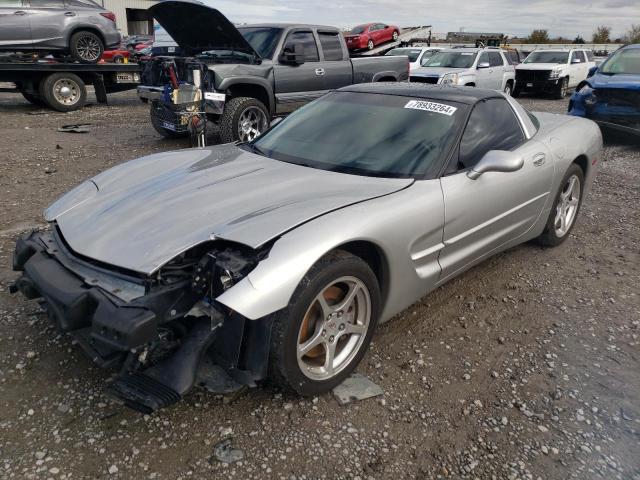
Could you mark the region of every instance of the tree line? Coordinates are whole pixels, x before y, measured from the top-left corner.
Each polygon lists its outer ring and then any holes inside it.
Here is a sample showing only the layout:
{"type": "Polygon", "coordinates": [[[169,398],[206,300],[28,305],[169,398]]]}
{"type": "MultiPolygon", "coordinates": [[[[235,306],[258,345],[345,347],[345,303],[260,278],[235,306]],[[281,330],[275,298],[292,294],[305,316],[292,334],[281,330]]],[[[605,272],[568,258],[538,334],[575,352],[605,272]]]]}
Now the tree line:
{"type": "MultiPolygon", "coordinates": [[[[633,24],[623,36],[619,38],[611,39],[611,27],[602,25],[597,27],[595,32],[592,34],[591,43],[595,44],[618,43],[631,44],[636,43],[640,43],[640,25],[633,24]]],[[[535,44],[569,43],[580,44],[586,43],[586,41],[580,34],[572,40],[561,37],[551,38],[547,29],[534,29],[526,39],[526,43],[535,44]]]]}

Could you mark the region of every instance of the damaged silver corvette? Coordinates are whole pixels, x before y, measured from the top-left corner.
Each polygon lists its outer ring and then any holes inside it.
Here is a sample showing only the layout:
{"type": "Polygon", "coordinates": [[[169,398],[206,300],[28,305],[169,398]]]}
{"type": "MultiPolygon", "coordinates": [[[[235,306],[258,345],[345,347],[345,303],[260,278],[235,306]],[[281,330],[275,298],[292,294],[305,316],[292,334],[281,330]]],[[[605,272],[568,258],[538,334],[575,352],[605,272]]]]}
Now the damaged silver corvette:
{"type": "Polygon", "coordinates": [[[598,127],[588,120],[558,115],[531,113],[503,94],[476,89],[374,84],[346,87],[304,107],[250,143],[163,153],[124,163],[94,177],[63,196],[44,212],[51,229],[32,233],[17,241],[13,269],[23,272],[12,288],[30,298],[42,298],[54,323],[63,331],[71,333],[89,356],[101,366],[121,369],[108,391],[129,406],[147,413],[177,402],[197,384],[222,393],[269,379],[304,396],[322,393],[339,384],[360,363],[378,322],[387,320],[435,288],[491,255],[536,237],[542,245],[556,246],[569,236],[587,188],[595,174],[602,144],[598,127]]]}

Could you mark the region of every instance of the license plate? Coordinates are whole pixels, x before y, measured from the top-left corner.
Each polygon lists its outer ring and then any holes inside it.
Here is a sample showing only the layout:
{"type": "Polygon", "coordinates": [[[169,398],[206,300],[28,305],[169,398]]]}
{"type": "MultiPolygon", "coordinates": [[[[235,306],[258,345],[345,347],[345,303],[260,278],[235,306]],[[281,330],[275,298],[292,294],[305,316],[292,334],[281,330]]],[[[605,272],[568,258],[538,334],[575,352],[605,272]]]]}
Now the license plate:
{"type": "Polygon", "coordinates": [[[526,86],[529,87],[533,87],[533,83],[527,83],[526,86]]]}
{"type": "Polygon", "coordinates": [[[166,122],[163,122],[163,126],[164,128],[175,132],[176,128],[172,123],[168,122],[164,121],[166,122]]]}
{"type": "Polygon", "coordinates": [[[135,73],[117,73],[116,76],[116,83],[139,83],[140,79],[139,78],[139,74],[135,73]]]}

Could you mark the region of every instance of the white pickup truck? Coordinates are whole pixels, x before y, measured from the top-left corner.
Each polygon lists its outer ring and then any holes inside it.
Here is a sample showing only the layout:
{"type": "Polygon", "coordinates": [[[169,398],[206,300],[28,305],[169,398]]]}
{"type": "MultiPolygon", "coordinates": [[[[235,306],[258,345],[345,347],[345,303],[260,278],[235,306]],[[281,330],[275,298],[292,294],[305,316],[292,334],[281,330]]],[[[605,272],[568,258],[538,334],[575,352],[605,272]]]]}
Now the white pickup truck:
{"type": "Polygon", "coordinates": [[[596,65],[592,50],[579,49],[551,49],[537,50],[529,54],[522,63],[516,66],[516,88],[513,96],[528,92],[537,93],[549,93],[560,99],[565,98],[570,91],[587,78],[589,70],[596,65]]]}

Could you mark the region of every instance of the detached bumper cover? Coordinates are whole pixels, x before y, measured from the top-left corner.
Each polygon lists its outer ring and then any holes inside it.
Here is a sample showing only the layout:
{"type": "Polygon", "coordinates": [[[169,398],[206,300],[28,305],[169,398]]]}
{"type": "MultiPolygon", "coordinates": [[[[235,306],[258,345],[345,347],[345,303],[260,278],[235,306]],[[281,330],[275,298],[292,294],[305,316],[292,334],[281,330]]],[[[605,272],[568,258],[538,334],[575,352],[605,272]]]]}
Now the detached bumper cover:
{"type": "Polygon", "coordinates": [[[17,241],[12,268],[23,273],[13,286],[12,290],[21,292],[28,298],[43,298],[46,302],[49,315],[61,331],[71,333],[77,336],[79,343],[97,363],[107,366],[121,354],[156,339],[158,320],[156,314],[149,308],[124,302],[101,288],[87,284],[85,280],[64,266],[60,258],[66,254],[51,232],[31,233],[17,241]]]}

